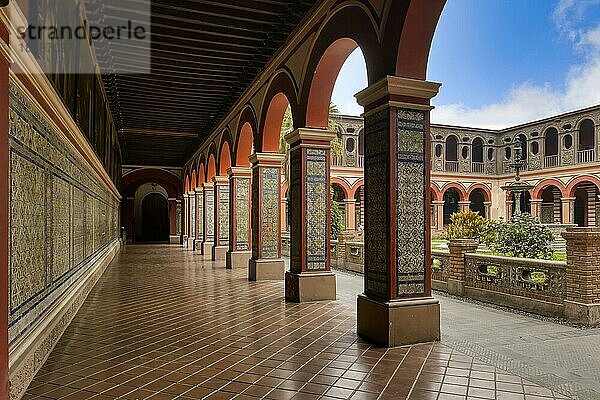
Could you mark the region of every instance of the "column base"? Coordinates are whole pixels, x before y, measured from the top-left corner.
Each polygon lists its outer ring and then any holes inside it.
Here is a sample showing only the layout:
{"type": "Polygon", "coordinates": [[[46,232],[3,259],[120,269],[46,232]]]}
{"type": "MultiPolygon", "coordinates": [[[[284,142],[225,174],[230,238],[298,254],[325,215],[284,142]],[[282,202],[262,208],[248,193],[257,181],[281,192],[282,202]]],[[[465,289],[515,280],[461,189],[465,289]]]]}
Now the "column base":
{"type": "Polygon", "coordinates": [[[199,250],[200,250],[202,255],[208,257],[208,256],[212,257],[212,249],[214,245],[214,243],[212,242],[202,242],[202,243],[199,250]]]}
{"type": "Polygon", "coordinates": [[[187,239],[187,243],[186,248],[189,250],[193,250],[194,248],[194,244],[195,238],[191,237],[188,237],[187,239]]]}
{"type": "Polygon", "coordinates": [[[285,272],[285,264],[283,259],[250,259],[248,264],[249,266],[249,281],[274,280],[283,280],[285,272]]]}
{"type": "Polygon", "coordinates": [[[188,239],[187,235],[184,235],[182,239],[181,245],[183,246],[181,247],[187,248],[188,243],[188,239]]]}
{"type": "Polygon", "coordinates": [[[179,244],[180,242],[180,236],[178,235],[170,235],[170,244],[179,244]]]}
{"type": "Polygon", "coordinates": [[[202,241],[200,240],[194,240],[194,246],[193,250],[196,251],[201,252],[202,241]]]}
{"type": "Polygon", "coordinates": [[[226,269],[242,268],[246,268],[252,255],[251,251],[228,251],[226,255],[226,269]]]}
{"type": "Polygon", "coordinates": [[[304,302],[330,300],[336,300],[336,277],[334,273],[330,272],[322,272],[316,273],[306,272],[298,274],[290,272],[286,272],[285,277],[285,286],[286,300],[292,302],[304,302]]]}
{"type": "Polygon", "coordinates": [[[565,300],[564,305],[564,314],[567,319],[583,324],[588,325],[600,325],[600,304],[588,304],[565,300]]]}
{"type": "Polygon", "coordinates": [[[411,300],[400,300],[388,302],[372,299],[362,294],[357,299],[358,334],[371,342],[384,347],[394,347],[419,343],[440,341],[440,310],[439,301],[431,297],[411,300]]]}
{"type": "Polygon", "coordinates": [[[228,251],[228,246],[213,246],[212,249],[212,260],[215,261],[223,261],[226,259],[227,249],[228,251]]]}
{"type": "Polygon", "coordinates": [[[465,282],[460,280],[452,279],[449,278],[447,281],[447,292],[450,294],[460,296],[464,296],[464,284],[465,282]]]}

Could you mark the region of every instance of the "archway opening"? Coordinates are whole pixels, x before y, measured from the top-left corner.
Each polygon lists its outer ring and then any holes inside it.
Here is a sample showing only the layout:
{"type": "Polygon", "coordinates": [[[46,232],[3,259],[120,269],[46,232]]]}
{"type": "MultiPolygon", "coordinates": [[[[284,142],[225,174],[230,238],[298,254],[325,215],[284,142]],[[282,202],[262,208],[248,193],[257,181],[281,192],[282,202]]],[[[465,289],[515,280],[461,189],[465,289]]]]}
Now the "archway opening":
{"type": "Polygon", "coordinates": [[[235,158],[236,166],[245,167],[250,167],[249,156],[253,153],[254,149],[253,143],[254,137],[254,133],[251,124],[247,122],[242,125],[242,127],[240,130],[239,135],[237,140],[235,158]]]}
{"type": "Polygon", "coordinates": [[[556,128],[552,127],[547,129],[546,129],[544,137],[544,153],[545,157],[544,164],[545,167],[553,167],[558,166],[559,162],[559,149],[558,132],[556,128]]]}
{"type": "Polygon", "coordinates": [[[262,152],[269,152],[273,153],[280,152],[282,145],[282,132],[285,124],[285,129],[293,129],[293,115],[288,98],[282,93],[277,93],[272,99],[268,107],[263,131],[262,142],[262,152]]]}
{"type": "Polygon", "coordinates": [[[599,221],[598,215],[599,197],[600,192],[597,186],[593,183],[584,181],[576,185],[574,189],[574,198],[575,198],[573,210],[573,223],[580,227],[597,226],[599,221]]]}
{"type": "Polygon", "coordinates": [[[486,196],[483,190],[478,187],[471,192],[469,196],[470,206],[470,210],[476,212],[481,216],[485,218],[490,217],[486,213],[486,209],[485,204],[486,200],[486,196]]]}
{"type": "Polygon", "coordinates": [[[472,147],[472,161],[476,163],[483,163],[483,142],[481,138],[476,138],[473,140],[472,147]]]}
{"type": "Polygon", "coordinates": [[[541,195],[542,200],[540,214],[540,221],[545,224],[562,223],[561,200],[561,192],[559,188],[553,185],[549,185],[542,190],[541,195]]]}
{"type": "Polygon", "coordinates": [[[521,159],[523,160],[527,160],[528,156],[528,144],[527,137],[523,134],[521,134],[517,136],[517,138],[520,142],[521,152],[521,159]]]}
{"type": "Polygon", "coordinates": [[[451,220],[451,216],[455,213],[459,212],[459,206],[460,196],[458,191],[453,188],[449,188],[444,192],[443,199],[444,203],[443,210],[444,210],[443,215],[443,224],[446,225],[450,224],[451,220]]]}
{"type": "Polygon", "coordinates": [[[145,242],[168,243],[169,241],[169,233],[170,229],[168,211],[168,202],[162,194],[156,193],[150,193],[142,201],[141,207],[142,211],[141,215],[142,221],[142,235],[139,241],[145,242]]]}
{"type": "Polygon", "coordinates": [[[333,196],[332,200],[337,203],[337,205],[342,216],[342,220],[345,226],[348,226],[346,213],[344,200],[346,199],[344,188],[343,190],[342,186],[336,183],[331,183],[331,187],[333,191],[333,196]]]}
{"type": "MultiPolygon", "coordinates": [[[[520,198],[520,209],[521,213],[531,213],[531,194],[527,191],[521,193],[520,198]]],[[[514,193],[511,196],[512,205],[511,210],[511,215],[515,215],[516,209],[516,197],[514,193]]]]}
{"type": "Polygon", "coordinates": [[[221,147],[220,153],[219,168],[219,176],[227,176],[227,171],[231,166],[231,158],[230,147],[228,142],[224,142],[221,147]]]}

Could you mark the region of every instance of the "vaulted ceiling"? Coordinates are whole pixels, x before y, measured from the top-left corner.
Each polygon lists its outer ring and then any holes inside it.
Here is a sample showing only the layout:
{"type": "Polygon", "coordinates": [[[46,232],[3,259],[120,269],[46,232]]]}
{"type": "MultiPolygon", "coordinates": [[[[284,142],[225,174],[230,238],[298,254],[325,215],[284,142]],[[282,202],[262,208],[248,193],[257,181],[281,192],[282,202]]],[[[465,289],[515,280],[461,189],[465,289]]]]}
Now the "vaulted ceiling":
{"type": "MultiPolygon", "coordinates": [[[[105,75],[105,84],[119,132],[123,154],[123,164],[181,166],[260,72],[316,2],[312,0],[281,1],[277,0],[106,0],[102,10],[93,10],[106,18],[105,22],[116,26],[147,17],[134,10],[144,3],[151,11],[151,73],[105,75]]],[[[105,48],[96,49],[101,68],[105,71],[109,68],[134,70],[144,55],[144,46],[134,41],[118,41],[105,48]]]]}

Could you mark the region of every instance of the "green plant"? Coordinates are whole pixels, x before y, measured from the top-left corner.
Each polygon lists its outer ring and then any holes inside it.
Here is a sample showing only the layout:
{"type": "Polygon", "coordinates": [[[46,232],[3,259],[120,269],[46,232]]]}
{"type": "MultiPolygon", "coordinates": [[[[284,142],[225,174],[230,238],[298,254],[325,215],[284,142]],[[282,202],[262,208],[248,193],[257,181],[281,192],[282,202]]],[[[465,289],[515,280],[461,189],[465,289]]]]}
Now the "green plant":
{"type": "Polygon", "coordinates": [[[554,236],[551,230],[545,226],[540,224],[539,220],[528,213],[515,214],[507,223],[502,220],[490,223],[490,229],[485,241],[486,245],[495,252],[504,255],[516,257],[533,258],[551,259],[553,255],[553,251],[551,245],[554,240],[554,236]]]}
{"type": "Polygon", "coordinates": [[[338,202],[334,200],[334,193],[333,189],[330,189],[330,215],[331,235],[331,239],[337,240],[339,233],[344,230],[344,226],[343,215],[338,202]]]}
{"type": "Polygon", "coordinates": [[[489,227],[490,221],[484,218],[474,211],[469,210],[452,214],[451,219],[451,223],[446,227],[442,238],[446,240],[455,239],[473,239],[484,242],[486,241],[486,236],[489,232],[489,227]]]}

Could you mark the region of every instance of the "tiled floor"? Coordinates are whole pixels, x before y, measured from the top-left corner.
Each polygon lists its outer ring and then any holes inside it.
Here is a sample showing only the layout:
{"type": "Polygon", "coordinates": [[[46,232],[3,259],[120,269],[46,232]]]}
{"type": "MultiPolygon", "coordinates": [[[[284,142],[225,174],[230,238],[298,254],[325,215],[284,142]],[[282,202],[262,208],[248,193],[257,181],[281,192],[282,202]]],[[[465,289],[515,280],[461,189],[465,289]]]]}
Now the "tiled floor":
{"type": "Polygon", "coordinates": [[[454,399],[545,400],[566,398],[439,344],[428,344],[391,349],[373,347],[358,338],[355,332],[355,311],[341,302],[323,302],[297,305],[284,303],[282,282],[247,282],[245,270],[226,271],[221,263],[203,262],[199,257],[177,247],[161,246],[128,247],[107,270],[33,382],[24,399],[204,399],[395,399],[454,399]]]}

